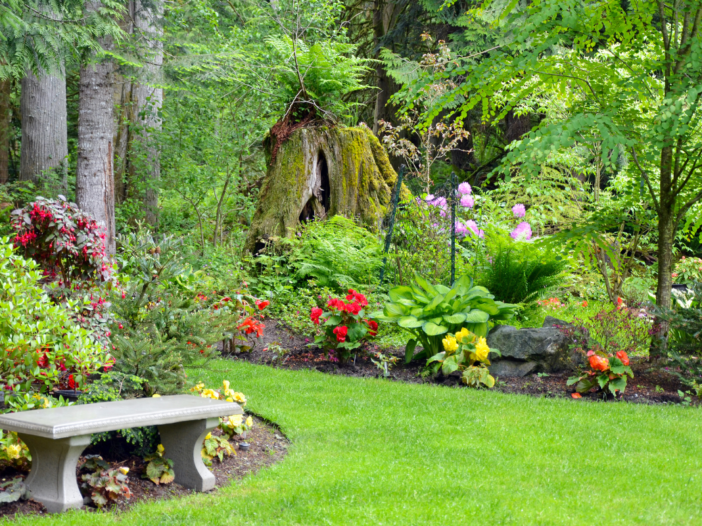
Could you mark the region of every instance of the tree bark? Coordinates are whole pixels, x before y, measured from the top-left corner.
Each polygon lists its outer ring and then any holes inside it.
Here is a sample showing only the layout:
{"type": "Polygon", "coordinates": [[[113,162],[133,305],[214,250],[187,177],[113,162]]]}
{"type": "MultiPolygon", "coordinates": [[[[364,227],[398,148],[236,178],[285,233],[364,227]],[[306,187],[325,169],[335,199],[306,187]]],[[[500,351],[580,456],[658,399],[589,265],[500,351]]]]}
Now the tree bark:
{"type": "Polygon", "coordinates": [[[141,133],[138,139],[145,155],[145,162],[140,170],[144,175],[145,188],[144,203],[147,223],[155,229],[158,227],[158,188],[160,176],[160,167],[159,152],[153,136],[154,131],[161,131],[161,121],[158,113],[161,109],[163,98],[163,89],[157,86],[160,80],[163,60],[163,44],[161,40],[163,33],[161,22],[163,6],[160,0],[153,0],[147,3],[140,0],[135,0],[135,31],[139,31],[144,35],[149,49],[145,61],[140,81],[132,87],[132,100],[138,114],[138,123],[141,127],[141,133]]]}
{"type": "MultiPolygon", "coordinates": [[[[374,114],[373,132],[377,137],[379,128],[378,122],[383,119],[391,123],[391,118],[395,115],[395,111],[392,107],[388,107],[389,100],[398,91],[398,86],[394,81],[387,73],[382,63],[376,64],[376,73],[378,90],[374,114]]],[[[374,41],[375,49],[375,59],[378,59],[383,37],[387,34],[393,19],[394,3],[390,0],[375,0],[373,14],[374,41]]]]}
{"type": "MultiPolygon", "coordinates": [[[[673,149],[672,146],[666,146],[661,151],[660,174],[660,191],[658,217],[658,275],[656,297],[656,303],[659,308],[669,309],[671,305],[672,294],[673,246],[676,226],[675,211],[676,198],[672,191],[673,149]]],[[[665,352],[667,341],[668,325],[660,319],[656,319],[654,325],[654,332],[649,353],[650,359],[654,360],[662,357],[665,352]]]]}
{"type": "MultiPolygon", "coordinates": [[[[112,64],[110,60],[96,63],[90,61],[82,66],[80,72],[79,97],[78,148],[76,183],[76,202],[81,209],[90,214],[105,228],[105,246],[109,255],[115,254],[115,234],[113,125],[112,64]]],[[[92,1],[87,4],[87,11],[97,10],[100,6],[100,1],[92,1]]],[[[102,39],[98,42],[106,49],[112,48],[109,39],[102,39]]]]}
{"type": "MultiPolygon", "coordinates": [[[[129,183],[128,179],[129,169],[129,160],[130,124],[134,118],[132,110],[132,82],[130,76],[124,76],[115,70],[113,74],[113,95],[115,110],[115,121],[113,142],[114,158],[114,168],[115,200],[117,204],[125,201],[129,192],[129,183]]],[[[134,25],[133,21],[135,8],[133,0],[127,0],[127,13],[120,25],[125,34],[132,35],[134,30],[134,25]]]]}
{"type": "MultiPolygon", "coordinates": [[[[50,170],[56,171],[62,190],[67,189],[67,166],[66,159],[68,154],[67,137],[66,85],[65,78],[42,73],[38,78],[28,70],[21,83],[21,99],[20,108],[22,119],[21,128],[22,132],[20,166],[20,180],[40,183],[45,180],[43,174],[50,170]]],[[[50,190],[59,190],[56,186],[50,190]]]]}
{"type": "Polygon", "coordinates": [[[11,80],[0,81],[0,184],[6,183],[9,178],[9,158],[11,114],[10,93],[11,95],[11,80]]]}

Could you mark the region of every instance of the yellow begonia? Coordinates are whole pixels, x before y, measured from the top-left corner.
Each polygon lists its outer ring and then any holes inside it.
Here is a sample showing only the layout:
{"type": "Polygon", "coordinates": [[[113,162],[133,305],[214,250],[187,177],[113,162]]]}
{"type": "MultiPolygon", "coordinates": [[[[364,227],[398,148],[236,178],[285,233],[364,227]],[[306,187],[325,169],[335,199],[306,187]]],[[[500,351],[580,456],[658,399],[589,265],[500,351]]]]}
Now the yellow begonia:
{"type": "Polygon", "coordinates": [[[205,386],[205,384],[201,382],[197,384],[190,390],[199,392],[203,390],[205,386]]]}
{"type": "Polygon", "coordinates": [[[9,459],[18,459],[20,455],[21,450],[21,446],[18,444],[12,444],[6,448],[7,455],[9,459]]]}
{"type": "Polygon", "coordinates": [[[476,349],[475,353],[478,361],[483,362],[487,361],[490,350],[484,337],[480,337],[476,345],[476,349]]]}
{"type": "Polygon", "coordinates": [[[201,397],[209,398],[214,399],[219,399],[220,397],[218,392],[212,389],[204,389],[201,393],[201,397]]]}
{"type": "Polygon", "coordinates": [[[233,416],[229,416],[228,421],[229,419],[229,425],[236,427],[237,426],[241,425],[241,424],[243,420],[243,416],[241,415],[231,415],[233,416]]]}
{"type": "Polygon", "coordinates": [[[447,337],[442,340],[444,349],[448,352],[455,352],[458,347],[458,345],[456,339],[453,335],[448,335],[447,337]]]}
{"type": "Polygon", "coordinates": [[[225,396],[229,397],[233,397],[235,394],[235,392],[231,389],[226,389],[224,392],[225,396]]]}
{"type": "Polygon", "coordinates": [[[471,342],[472,338],[471,337],[472,333],[465,328],[463,328],[458,332],[456,334],[456,340],[461,343],[467,343],[471,342]]]}
{"type": "Polygon", "coordinates": [[[159,444],[157,448],[157,450],[159,454],[163,454],[165,451],[165,449],[163,445],[161,444],[159,444]]]}
{"type": "Polygon", "coordinates": [[[159,394],[155,394],[151,397],[156,398],[158,398],[162,396],[159,394]]]}
{"type": "Polygon", "coordinates": [[[246,423],[247,427],[252,427],[253,423],[252,417],[250,416],[246,419],[246,423]]]}
{"type": "Polygon", "coordinates": [[[224,380],[223,383],[223,388],[225,392],[230,389],[230,383],[228,380],[224,380]]]}
{"type": "Polygon", "coordinates": [[[129,472],[129,468],[125,467],[120,467],[119,470],[123,475],[127,475],[129,472]]]}
{"type": "Polygon", "coordinates": [[[231,397],[227,397],[226,400],[228,402],[234,402],[233,398],[231,397]]]}
{"type": "Polygon", "coordinates": [[[237,391],[233,396],[235,401],[240,402],[238,403],[246,404],[246,399],[243,393],[239,393],[237,391]]]}
{"type": "Polygon", "coordinates": [[[205,438],[205,440],[208,440],[212,438],[212,437],[211,433],[208,433],[205,438]]]}

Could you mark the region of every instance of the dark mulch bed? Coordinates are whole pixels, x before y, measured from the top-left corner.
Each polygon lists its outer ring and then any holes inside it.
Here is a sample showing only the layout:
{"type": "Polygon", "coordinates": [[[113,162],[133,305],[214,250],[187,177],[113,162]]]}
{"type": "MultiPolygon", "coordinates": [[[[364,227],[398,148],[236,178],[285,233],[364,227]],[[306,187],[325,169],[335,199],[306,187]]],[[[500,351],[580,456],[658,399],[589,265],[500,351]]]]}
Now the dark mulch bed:
{"type": "MultiPolygon", "coordinates": [[[[295,333],[276,320],[268,318],[265,322],[266,328],[262,337],[251,342],[255,344],[252,351],[231,356],[232,359],[246,360],[252,363],[271,365],[295,370],[309,369],[331,374],[361,377],[382,377],[380,371],[367,356],[380,350],[376,345],[368,345],[355,361],[344,364],[328,359],[320,349],[308,345],[313,339],[295,333]],[[275,355],[266,349],[276,343],[288,351],[283,360],[277,360],[275,355]]],[[[629,379],[626,391],[620,399],[631,402],[648,404],[681,403],[682,399],[677,393],[686,389],[675,375],[664,370],[656,369],[643,359],[632,358],[633,379],[629,379]]],[[[507,393],[552,397],[571,397],[575,387],[566,385],[569,374],[542,374],[537,373],[521,378],[499,378],[495,389],[507,393]]],[[[420,376],[422,365],[414,363],[406,366],[403,362],[404,349],[382,349],[383,354],[392,354],[401,359],[391,372],[389,379],[413,383],[431,383],[452,386],[461,386],[459,374],[455,373],[448,377],[426,378],[420,376]]],[[[584,394],[582,400],[601,400],[603,395],[596,393],[584,394]]],[[[699,400],[693,397],[691,405],[700,404],[699,400]]]]}
{"type": "MultiPolygon", "coordinates": [[[[210,469],[215,474],[217,487],[221,487],[272,464],[280,460],[285,456],[289,442],[277,428],[254,416],[254,425],[245,438],[235,437],[231,440],[237,454],[225,457],[222,463],[215,459],[210,469]],[[251,446],[246,451],[239,449],[239,442],[246,442],[251,446]]],[[[110,454],[106,449],[91,447],[85,450],[85,454],[102,454],[103,458],[110,463],[112,467],[126,467],[130,468],[128,485],[132,493],[131,499],[122,501],[107,510],[113,512],[125,511],[139,502],[158,499],[166,499],[192,494],[192,491],[176,483],[158,486],[149,480],[141,477],[145,472],[146,465],[141,458],[134,456],[126,457],[117,453],[110,454]]],[[[11,517],[17,514],[33,514],[42,515],[47,512],[41,503],[30,500],[0,505],[0,517],[11,517]]],[[[5,463],[0,463],[0,481],[5,481],[18,476],[24,478],[28,473],[20,471],[5,463]]],[[[83,509],[89,512],[99,512],[93,505],[86,505],[83,509]]],[[[83,463],[82,457],[78,465],[83,463]]]]}

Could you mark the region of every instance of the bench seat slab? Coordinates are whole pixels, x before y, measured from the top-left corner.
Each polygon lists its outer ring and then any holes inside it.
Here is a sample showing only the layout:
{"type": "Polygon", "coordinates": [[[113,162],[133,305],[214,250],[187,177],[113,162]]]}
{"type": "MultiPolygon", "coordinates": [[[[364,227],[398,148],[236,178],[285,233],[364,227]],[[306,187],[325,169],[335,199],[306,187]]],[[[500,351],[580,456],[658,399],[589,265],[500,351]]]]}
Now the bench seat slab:
{"type": "Polygon", "coordinates": [[[31,471],[25,482],[33,499],[42,503],[50,513],[63,512],[70,508],[79,508],[83,506],[83,497],[78,486],[76,478],[76,469],[78,460],[82,452],[90,443],[91,435],[76,436],[62,439],[51,439],[20,433],[19,437],[28,447],[32,457],[32,466],[31,471]]]}
{"type": "Polygon", "coordinates": [[[207,434],[219,425],[219,418],[208,418],[200,420],[163,425],[158,426],[162,443],[165,449],[165,456],[173,461],[173,466],[175,474],[175,482],[183,486],[200,492],[209,491],[215,487],[215,477],[203,463],[201,453],[203,442],[207,434]]]}

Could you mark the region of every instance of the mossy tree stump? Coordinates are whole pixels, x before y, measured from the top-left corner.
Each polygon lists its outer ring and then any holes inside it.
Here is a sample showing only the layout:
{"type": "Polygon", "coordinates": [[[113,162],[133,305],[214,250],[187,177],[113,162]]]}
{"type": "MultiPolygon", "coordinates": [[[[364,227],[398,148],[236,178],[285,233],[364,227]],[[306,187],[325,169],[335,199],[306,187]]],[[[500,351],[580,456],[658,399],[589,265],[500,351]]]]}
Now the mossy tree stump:
{"type": "Polygon", "coordinates": [[[374,230],[378,228],[391,203],[391,196],[397,177],[385,151],[376,137],[365,127],[344,128],[323,126],[298,129],[280,146],[274,160],[269,166],[262,185],[258,206],[253,219],[246,245],[248,251],[257,252],[269,241],[294,235],[301,222],[338,215],[357,219],[374,230]]]}

